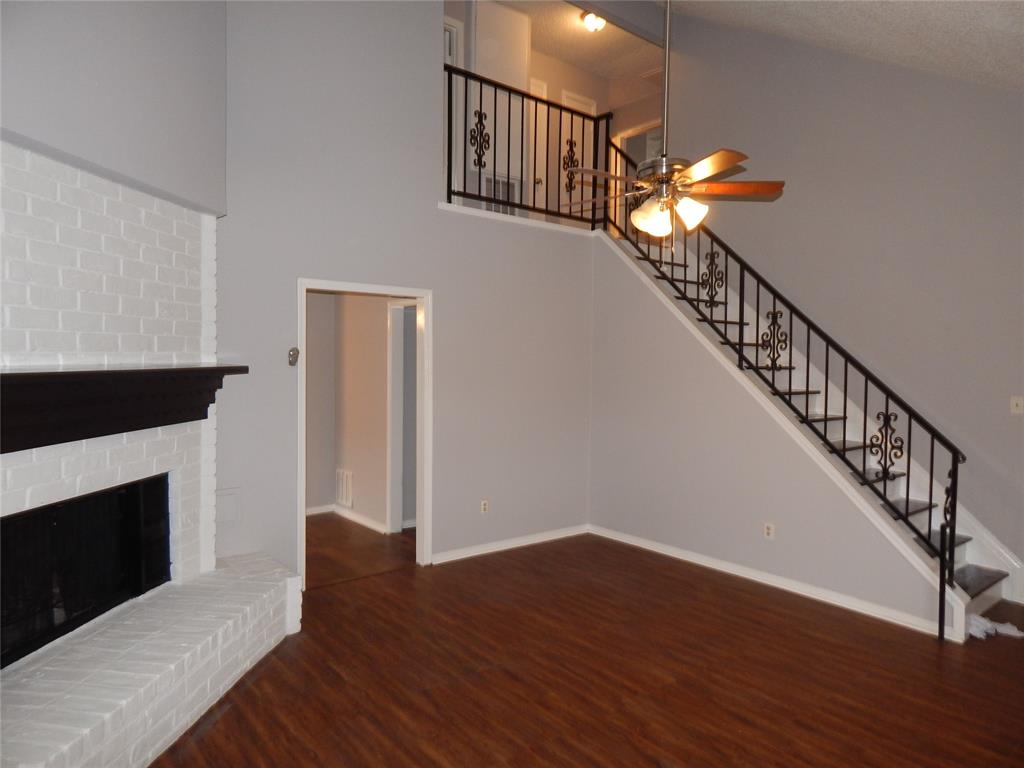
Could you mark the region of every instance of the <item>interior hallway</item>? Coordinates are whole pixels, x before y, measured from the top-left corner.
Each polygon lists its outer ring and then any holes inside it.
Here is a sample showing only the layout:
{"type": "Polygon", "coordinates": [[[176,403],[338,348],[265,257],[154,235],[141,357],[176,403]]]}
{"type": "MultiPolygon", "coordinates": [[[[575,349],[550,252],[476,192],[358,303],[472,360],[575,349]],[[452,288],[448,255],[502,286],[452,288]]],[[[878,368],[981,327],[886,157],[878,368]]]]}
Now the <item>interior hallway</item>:
{"type": "Polygon", "coordinates": [[[156,768],[258,766],[573,766],[725,766],[943,768],[954,765],[1009,768],[1024,765],[1024,641],[1000,637],[960,646],[796,595],[594,536],[586,535],[428,568],[408,567],[306,591],[302,633],[286,638],[155,763],[156,768]]]}
{"type": "Polygon", "coordinates": [[[409,528],[398,534],[387,535],[379,533],[334,514],[326,513],[308,516],[306,520],[307,550],[306,591],[355,579],[415,566],[415,528],[409,528]]]}

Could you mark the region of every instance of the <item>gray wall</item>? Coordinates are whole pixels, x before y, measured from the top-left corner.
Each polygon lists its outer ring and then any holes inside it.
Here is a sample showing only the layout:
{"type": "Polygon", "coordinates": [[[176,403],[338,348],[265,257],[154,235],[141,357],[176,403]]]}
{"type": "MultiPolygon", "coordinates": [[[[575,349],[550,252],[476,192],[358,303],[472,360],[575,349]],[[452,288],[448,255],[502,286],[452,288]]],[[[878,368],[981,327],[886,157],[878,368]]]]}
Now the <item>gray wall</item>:
{"type": "Polygon", "coordinates": [[[338,394],[336,371],[338,346],[337,341],[336,297],[332,294],[311,292],[307,298],[307,345],[303,353],[306,357],[306,508],[313,508],[336,503],[336,417],[338,394]]]}
{"type": "Polygon", "coordinates": [[[247,361],[253,368],[218,405],[218,485],[240,488],[238,523],[218,523],[219,555],[261,549],[295,567],[297,370],[286,365],[284,352],[297,341],[296,279],[301,276],[433,289],[434,309],[434,549],[440,551],[582,523],[587,517],[588,424],[590,277],[589,241],[572,232],[554,232],[439,210],[442,153],[441,4],[434,3],[232,3],[228,9],[228,183],[230,212],[218,232],[219,350],[222,357],[247,361]],[[489,516],[478,511],[484,497],[492,502],[489,516]]]}
{"type": "Polygon", "coordinates": [[[225,47],[226,13],[225,2],[17,2],[2,2],[2,127],[8,139],[192,208],[218,214],[225,213],[225,47]]]}
{"type": "Polygon", "coordinates": [[[593,524],[847,595],[930,620],[936,615],[936,592],[839,488],[721,363],[717,351],[708,351],[608,245],[595,242],[593,336],[591,518],[593,524]],[[770,542],[762,536],[765,522],[776,525],[776,538],[770,542]]]}
{"type": "Polygon", "coordinates": [[[337,379],[336,444],[337,466],[352,473],[352,511],[384,525],[386,521],[387,482],[387,382],[388,367],[387,352],[388,316],[387,297],[348,294],[337,297],[337,379]]]}
{"type": "MultiPolygon", "coordinates": [[[[694,159],[723,145],[749,154],[747,178],[785,179],[785,196],[770,205],[722,203],[711,212],[707,223],[769,279],[963,449],[969,458],[961,470],[961,500],[1008,546],[1024,554],[1024,419],[1009,415],[1009,396],[1024,391],[1024,223],[1024,105],[1021,95],[849,56],[773,37],[680,17],[674,25],[670,151],[694,159]]],[[[651,23],[649,4],[636,4],[637,20],[651,23]]],[[[612,3],[622,13],[630,7],[612,3]]]]}

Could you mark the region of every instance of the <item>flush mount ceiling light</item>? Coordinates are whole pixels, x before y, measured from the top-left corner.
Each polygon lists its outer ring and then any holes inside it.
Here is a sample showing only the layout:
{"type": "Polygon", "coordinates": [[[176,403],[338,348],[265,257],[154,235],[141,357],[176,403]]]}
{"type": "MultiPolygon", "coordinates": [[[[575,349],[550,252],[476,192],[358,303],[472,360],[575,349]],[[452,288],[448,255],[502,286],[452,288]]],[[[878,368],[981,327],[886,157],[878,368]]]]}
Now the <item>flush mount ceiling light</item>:
{"type": "Polygon", "coordinates": [[[581,19],[584,26],[589,32],[596,32],[602,30],[606,24],[606,20],[592,12],[586,13],[581,13],[581,19]]]}
{"type": "Polygon", "coordinates": [[[695,229],[704,219],[710,208],[702,201],[731,200],[769,202],[780,197],[784,186],[783,181],[753,181],[737,182],[712,180],[735,168],[748,157],[733,149],[721,149],[692,164],[686,159],[667,156],[671,0],[666,0],[665,9],[664,77],[662,135],[662,153],[639,163],[634,177],[623,176],[596,169],[580,168],[577,173],[605,178],[624,184],[627,190],[596,200],[582,200],[572,205],[598,203],[619,198],[634,197],[644,201],[631,212],[630,220],[634,227],[652,237],[664,237],[673,233],[676,221],[670,212],[675,211],[687,231],[695,229]]]}

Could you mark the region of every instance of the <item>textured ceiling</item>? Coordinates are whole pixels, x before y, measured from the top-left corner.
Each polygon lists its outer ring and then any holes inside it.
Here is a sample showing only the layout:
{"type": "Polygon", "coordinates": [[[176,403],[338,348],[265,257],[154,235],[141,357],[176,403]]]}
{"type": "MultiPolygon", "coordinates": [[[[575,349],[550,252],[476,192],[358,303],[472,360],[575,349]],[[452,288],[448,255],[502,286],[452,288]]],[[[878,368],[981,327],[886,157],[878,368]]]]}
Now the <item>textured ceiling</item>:
{"type": "Polygon", "coordinates": [[[695,16],[715,22],[764,32],[868,58],[1024,92],[1024,2],[962,1],[937,2],[872,0],[832,2],[797,0],[741,0],[730,2],[710,2],[703,0],[675,0],[673,7],[676,13],[695,16]]]}
{"type": "Polygon", "coordinates": [[[555,0],[503,0],[503,4],[519,11],[531,18],[532,48],[610,81],[634,80],[662,70],[662,49],[642,39],[609,24],[601,31],[593,33],[586,30],[581,23],[581,10],[575,6],[555,0]]]}

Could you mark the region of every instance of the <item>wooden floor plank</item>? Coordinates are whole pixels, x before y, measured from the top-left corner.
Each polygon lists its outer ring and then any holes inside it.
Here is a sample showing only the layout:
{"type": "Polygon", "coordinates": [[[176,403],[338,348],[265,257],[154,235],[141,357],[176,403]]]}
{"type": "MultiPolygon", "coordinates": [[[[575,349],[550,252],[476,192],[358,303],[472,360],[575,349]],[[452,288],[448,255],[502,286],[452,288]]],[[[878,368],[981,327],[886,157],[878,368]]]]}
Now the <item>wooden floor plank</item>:
{"type": "MultiPolygon", "coordinates": [[[[304,596],[303,632],[284,641],[154,764],[159,768],[175,766],[705,766],[874,766],[878,767],[1024,766],[1024,641],[999,637],[958,646],[815,601],[597,537],[586,535],[428,568],[411,567],[394,553],[409,550],[409,542],[373,542],[359,531],[345,533],[334,522],[310,528],[310,552],[320,551],[315,584],[304,596]],[[356,542],[347,553],[338,541],[356,542]]],[[[1020,622],[1016,607],[1002,605],[993,615],[1020,622]]]]}

